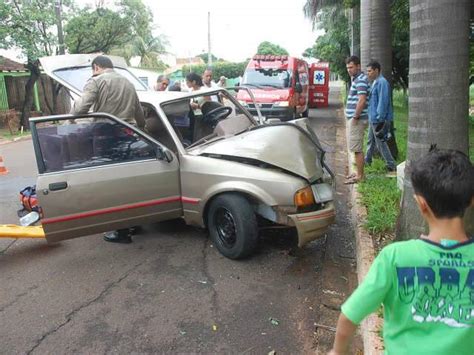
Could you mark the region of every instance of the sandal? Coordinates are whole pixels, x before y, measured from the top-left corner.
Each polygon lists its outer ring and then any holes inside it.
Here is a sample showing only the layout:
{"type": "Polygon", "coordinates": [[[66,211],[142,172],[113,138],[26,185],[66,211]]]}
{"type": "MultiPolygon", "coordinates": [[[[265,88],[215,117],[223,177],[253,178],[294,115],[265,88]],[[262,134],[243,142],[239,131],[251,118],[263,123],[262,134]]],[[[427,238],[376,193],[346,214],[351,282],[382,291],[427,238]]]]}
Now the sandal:
{"type": "Polygon", "coordinates": [[[348,179],[343,183],[346,185],[352,184],[356,184],[360,182],[360,180],[355,176],[353,177],[348,179]]]}

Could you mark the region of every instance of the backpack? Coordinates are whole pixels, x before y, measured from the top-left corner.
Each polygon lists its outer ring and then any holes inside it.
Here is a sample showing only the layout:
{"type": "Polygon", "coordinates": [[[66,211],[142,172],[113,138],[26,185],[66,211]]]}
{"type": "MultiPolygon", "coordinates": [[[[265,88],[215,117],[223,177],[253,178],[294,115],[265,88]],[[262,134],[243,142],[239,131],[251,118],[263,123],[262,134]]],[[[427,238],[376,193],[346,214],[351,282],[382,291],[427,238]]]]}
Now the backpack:
{"type": "Polygon", "coordinates": [[[21,190],[19,194],[20,194],[20,204],[21,202],[23,208],[22,209],[18,211],[18,215],[24,215],[30,212],[34,211],[40,213],[40,208],[38,205],[38,203],[36,191],[36,185],[32,185],[34,186],[28,186],[21,190]]]}

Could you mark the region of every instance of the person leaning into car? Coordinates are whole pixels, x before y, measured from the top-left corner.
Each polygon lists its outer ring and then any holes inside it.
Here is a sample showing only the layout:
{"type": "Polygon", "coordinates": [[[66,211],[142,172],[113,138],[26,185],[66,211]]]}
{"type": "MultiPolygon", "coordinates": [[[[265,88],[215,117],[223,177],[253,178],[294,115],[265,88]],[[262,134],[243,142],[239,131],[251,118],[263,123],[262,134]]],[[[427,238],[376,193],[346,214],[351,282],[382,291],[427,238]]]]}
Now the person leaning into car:
{"type": "Polygon", "coordinates": [[[82,97],[76,100],[71,110],[71,114],[83,114],[88,113],[91,108],[95,112],[103,112],[108,113],[117,117],[132,125],[137,126],[143,130],[145,126],[145,121],[144,114],[137,95],[134,86],[123,76],[114,71],[112,62],[107,56],[98,56],[92,62],[92,76],[85,85],[83,92],[82,97]]]}
{"type": "MultiPolygon", "coordinates": [[[[75,102],[71,110],[71,114],[87,114],[92,107],[92,111],[108,113],[130,124],[138,127],[144,131],[145,125],[145,117],[133,84],[131,83],[123,76],[114,71],[112,62],[107,56],[97,56],[92,62],[92,76],[85,85],[82,97],[75,102]]],[[[120,229],[120,230],[105,233],[104,240],[111,242],[128,243],[132,242],[130,229],[120,229]]]]}

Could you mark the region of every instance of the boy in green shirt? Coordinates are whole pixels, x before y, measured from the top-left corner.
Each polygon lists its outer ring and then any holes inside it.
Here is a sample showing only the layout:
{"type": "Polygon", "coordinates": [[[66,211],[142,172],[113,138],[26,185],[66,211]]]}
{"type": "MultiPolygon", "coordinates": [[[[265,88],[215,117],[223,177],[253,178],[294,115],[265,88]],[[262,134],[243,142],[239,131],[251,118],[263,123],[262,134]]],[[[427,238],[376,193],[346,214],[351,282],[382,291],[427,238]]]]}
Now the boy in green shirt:
{"type": "Polygon", "coordinates": [[[383,335],[386,354],[439,354],[474,355],[474,239],[469,239],[465,231],[462,219],[466,209],[474,202],[474,168],[468,157],[458,151],[434,149],[414,164],[411,179],[415,193],[415,198],[421,213],[429,227],[429,234],[418,239],[394,243],[384,248],[375,259],[366,277],[356,290],[342,306],[333,347],[330,354],[343,354],[347,352],[351,338],[357,326],[366,316],[375,311],[383,304],[384,308],[384,324],[383,335]]]}

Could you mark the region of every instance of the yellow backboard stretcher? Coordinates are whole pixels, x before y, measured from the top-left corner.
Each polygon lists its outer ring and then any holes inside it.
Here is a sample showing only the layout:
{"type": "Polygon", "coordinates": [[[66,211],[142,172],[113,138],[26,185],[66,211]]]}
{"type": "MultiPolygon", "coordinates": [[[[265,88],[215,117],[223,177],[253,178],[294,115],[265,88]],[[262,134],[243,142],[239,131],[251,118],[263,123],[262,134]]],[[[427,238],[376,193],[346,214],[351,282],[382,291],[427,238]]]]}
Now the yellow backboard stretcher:
{"type": "Polygon", "coordinates": [[[14,225],[8,224],[10,225],[0,225],[0,238],[12,238],[16,239],[21,238],[40,238],[44,239],[45,237],[44,231],[42,226],[24,226],[14,225]]]}

